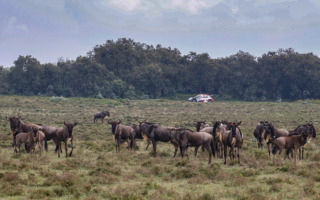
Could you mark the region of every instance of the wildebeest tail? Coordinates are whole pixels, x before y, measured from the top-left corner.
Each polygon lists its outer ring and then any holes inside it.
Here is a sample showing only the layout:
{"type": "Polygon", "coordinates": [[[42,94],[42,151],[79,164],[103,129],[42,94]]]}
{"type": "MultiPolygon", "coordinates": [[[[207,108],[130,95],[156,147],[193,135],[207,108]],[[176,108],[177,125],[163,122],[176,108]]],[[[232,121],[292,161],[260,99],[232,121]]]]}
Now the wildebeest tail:
{"type": "Polygon", "coordinates": [[[47,138],[46,137],[44,138],[45,142],[45,150],[48,151],[48,149],[47,138]]]}
{"type": "Polygon", "coordinates": [[[214,139],[212,139],[210,143],[212,154],[215,158],[215,150],[214,143],[214,139]]]}

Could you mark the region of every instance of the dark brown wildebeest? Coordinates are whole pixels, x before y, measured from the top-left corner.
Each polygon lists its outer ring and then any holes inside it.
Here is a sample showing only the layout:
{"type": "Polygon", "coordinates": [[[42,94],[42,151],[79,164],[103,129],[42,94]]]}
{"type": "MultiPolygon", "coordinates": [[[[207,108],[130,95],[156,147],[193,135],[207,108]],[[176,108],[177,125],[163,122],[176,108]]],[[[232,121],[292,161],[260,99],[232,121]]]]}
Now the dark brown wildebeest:
{"type": "Polygon", "coordinates": [[[258,123],[255,130],[254,131],[254,137],[257,139],[258,143],[258,148],[261,148],[262,150],[263,144],[263,139],[266,140],[269,156],[271,155],[271,150],[270,146],[271,142],[271,138],[275,137],[274,130],[275,132],[275,130],[272,124],[270,125],[271,124],[267,121],[265,120],[258,123]]]}
{"type": "MultiPolygon", "coordinates": [[[[187,153],[188,151],[188,147],[195,147],[195,156],[197,156],[197,152],[199,147],[202,146],[208,151],[209,155],[209,160],[208,162],[210,165],[211,161],[211,156],[215,154],[213,140],[213,136],[210,134],[206,132],[194,132],[188,129],[172,129],[171,131],[170,129],[171,135],[171,139],[173,143],[175,143],[179,144],[182,159],[186,151],[187,153]]],[[[188,158],[189,158],[188,152],[187,154],[188,158]]]]}
{"type": "MultiPolygon", "coordinates": [[[[45,142],[44,147],[45,145],[45,150],[48,151],[48,146],[47,141],[53,140],[56,146],[55,151],[56,153],[58,149],[58,141],[56,140],[57,132],[58,128],[57,128],[53,126],[46,126],[41,124],[39,125],[43,128],[43,132],[45,135],[45,142]]],[[[60,150],[61,152],[61,149],[60,150]]]]}
{"type": "MultiPolygon", "coordinates": [[[[16,136],[20,133],[24,132],[25,133],[32,131],[33,131],[33,128],[38,130],[40,127],[38,125],[34,124],[29,124],[25,123],[21,120],[21,116],[16,117],[14,116],[9,118],[11,131],[13,134],[14,132],[13,137],[13,144],[12,144],[14,147],[16,140],[16,136]]],[[[28,153],[29,151],[28,143],[25,143],[25,148],[28,153]]]]}
{"type": "Polygon", "coordinates": [[[71,144],[72,148],[70,153],[69,156],[71,156],[74,148],[73,141],[73,129],[77,124],[77,122],[73,123],[68,123],[64,122],[64,127],[58,128],[58,130],[56,132],[55,140],[57,143],[56,151],[58,151],[58,157],[60,157],[61,142],[64,142],[65,144],[65,149],[66,157],[68,157],[68,149],[67,145],[69,140],[71,140],[71,144]]]}
{"type": "Polygon", "coordinates": [[[228,130],[224,129],[222,133],[222,141],[224,149],[224,164],[226,164],[227,150],[228,147],[230,147],[229,156],[230,154],[230,159],[234,159],[235,155],[234,154],[235,147],[237,147],[237,150],[238,164],[240,164],[240,149],[242,148],[243,140],[243,136],[240,129],[238,128],[237,128],[241,123],[242,121],[238,122],[232,122],[227,124],[227,129],[229,128],[232,130],[228,130]]]}
{"type": "Polygon", "coordinates": [[[120,124],[117,124],[114,137],[115,137],[116,147],[116,151],[117,153],[120,152],[120,144],[125,141],[128,143],[128,139],[129,141],[130,139],[130,145],[128,144],[128,149],[132,149],[133,148],[135,152],[135,143],[136,145],[135,139],[136,133],[134,129],[130,126],[126,126],[119,123],[120,124]]]}
{"type": "Polygon", "coordinates": [[[172,127],[164,127],[157,124],[151,124],[151,126],[149,126],[149,129],[147,133],[142,132],[142,134],[145,134],[144,137],[146,136],[152,143],[153,147],[153,152],[155,158],[157,155],[157,142],[159,141],[163,142],[167,142],[171,141],[171,131],[172,127]]]}
{"type": "Polygon", "coordinates": [[[148,135],[148,131],[151,125],[155,124],[156,125],[158,124],[154,123],[143,121],[142,122],[138,121],[139,122],[139,126],[141,135],[143,138],[143,139],[147,141],[147,145],[145,150],[148,150],[149,144],[150,146],[150,141],[147,136],[148,135]]]}
{"type": "MultiPolygon", "coordinates": [[[[308,123],[306,124],[300,125],[295,129],[289,131],[289,136],[294,135],[299,135],[303,133],[301,132],[306,132],[308,134],[308,138],[307,143],[309,143],[310,142],[312,137],[315,138],[316,138],[316,131],[312,123],[308,123]]],[[[304,147],[306,144],[299,148],[299,159],[303,159],[304,157],[304,147]]],[[[287,153],[287,157],[288,155],[290,150],[288,148],[287,153]]]]}
{"type": "Polygon", "coordinates": [[[285,136],[276,138],[272,141],[273,145],[272,154],[273,152],[273,164],[275,160],[275,155],[279,149],[279,156],[281,155],[282,149],[290,150],[293,149],[294,151],[294,164],[296,165],[297,150],[302,146],[306,144],[308,139],[308,133],[304,131],[302,131],[302,133],[297,135],[285,136]]]}
{"type": "Polygon", "coordinates": [[[94,114],[94,124],[100,117],[103,125],[103,121],[106,117],[110,117],[110,113],[107,111],[103,110],[99,112],[94,114]]]}

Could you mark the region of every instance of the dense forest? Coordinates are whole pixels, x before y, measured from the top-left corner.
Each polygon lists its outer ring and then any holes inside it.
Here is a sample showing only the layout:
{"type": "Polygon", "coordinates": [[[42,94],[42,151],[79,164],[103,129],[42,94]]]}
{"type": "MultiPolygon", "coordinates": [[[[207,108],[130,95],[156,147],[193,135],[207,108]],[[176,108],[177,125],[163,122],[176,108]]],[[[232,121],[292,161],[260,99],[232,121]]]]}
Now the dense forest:
{"type": "Polygon", "coordinates": [[[296,52],[292,49],[280,49],[275,52],[268,52],[259,57],[255,57],[248,53],[241,51],[228,57],[212,59],[207,53],[198,54],[192,51],[187,55],[182,55],[178,49],[166,48],[160,45],[154,46],[136,42],[131,39],[123,38],[116,41],[108,40],[105,44],[96,46],[85,56],[80,56],[75,60],[69,60],[59,59],[56,64],[48,63],[42,64],[35,58],[30,55],[18,57],[11,68],[0,67],[0,94],[37,95],[73,97],[128,98],[132,99],[147,98],[156,98],[172,96],[179,94],[211,93],[223,99],[233,99],[251,101],[271,100],[273,101],[281,99],[292,101],[294,100],[312,98],[316,99],[320,98],[320,57],[311,53],[303,54],[296,52]]]}

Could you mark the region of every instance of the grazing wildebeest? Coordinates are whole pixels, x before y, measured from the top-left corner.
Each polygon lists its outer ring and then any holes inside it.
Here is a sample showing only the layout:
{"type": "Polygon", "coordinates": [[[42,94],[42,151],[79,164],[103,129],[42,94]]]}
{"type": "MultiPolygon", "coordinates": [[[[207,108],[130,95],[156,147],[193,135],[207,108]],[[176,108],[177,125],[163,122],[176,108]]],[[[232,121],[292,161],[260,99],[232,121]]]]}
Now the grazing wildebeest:
{"type": "Polygon", "coordinates": [[[110,113],[107,111],[103,110],[99,112],[94,114],[94,124],[100,117],[103,125],[103,119],[104,121],[105,117],[110,117],[110,113]]]}
{"type": "Polygon", "coordinates": [[[297,135],[293,135],[280,137],[276,138],[272,141],[273,145],[272,154],[273,152],[273,164],[275,160],[275,155],[279,149],[279,156],[281,155],[282,149],[290,150],[293,149],[294,151],[294,164],[296,165],[297,150],[302,146],[306,144],[308,139],[308,133],[304,131],[302,131],[302,133],[297,135]]]}
{"type": "Polygon", "coordinates": [[[171,141],[171,131],[172,127],[164,127],[157,124],[152,124],[149,128],[149,129],[147,133],[148,134],[142,133],[152,142],[153,148],[154,157],[158,156],[157,155],[157,143],[158,141],[165,142],[171,141]]]}
{"type": "MultiPolygon", "coordinates": [[[[184,154],[188,151],[188,147],[195,147],[195,156],[197,156],[197,152],[199,147],[202,146],[208,151],[209,155],[209,165],[211,162],[211,156],[215,154],[213,140],[213,136],[210,134],[206,132],[194,132],[188,129],[172,129],[171,131],[170,129],[171,135],[171,140],[179,144],[182,158],[183,158],[184,154]]],[[[187,155],[189,159],[189,155],[187,154],[187,155]]]]}
{"type": "Polygon", "coordinates": [[[119,123],[116,127],[115,133],[114,137],[115,135],[116,148],[116,152],[120,152],[120,143],[124,141],[127,141],[127,144],[129,139],[130,141],[130,145],[128,145],[128,149],[133,148],[135,152],[135,139],[136,133],[134,129],[130,126],[126,126],[119,123]]]}
{"type": "Polygon", "coordinates": [[[240,164],[240,149],[242,148],[243,140],[243,136],[239,128],[237,128],[241,123],[242,121],[238,122],[232,122],[227,124],[227,129],[229,128],[232,130],[228,130],[224,129],[222,135],[222,141],[224,149],[224,164],[226,164],[227,150],[228,147],[230,147],[229,156],[230,154],[230,159],[234,159],[235,155],[234,154],[234,147],[237,147],[237,150],[238,164],[240,164]]]}
{"type": "Polygon", "coordinates": [[[55,151],[58,151],[58,157],[60,157],[61,142],[64,142],[65,144],[65,149],[66,157],[68,157],[68,152],[67,154],[68,149],[67,145],[69,140],[71,140],[71,144],[72,148],[70,153],[69,156],[71,156],[74,148],[73,141],[73,129],[77,124],[77,122],[73,123],[68,123],[64,122],[64,127],[58,128],[58,130],[56,132],[55,140],[57,143],[58,144],[55,151]]]}

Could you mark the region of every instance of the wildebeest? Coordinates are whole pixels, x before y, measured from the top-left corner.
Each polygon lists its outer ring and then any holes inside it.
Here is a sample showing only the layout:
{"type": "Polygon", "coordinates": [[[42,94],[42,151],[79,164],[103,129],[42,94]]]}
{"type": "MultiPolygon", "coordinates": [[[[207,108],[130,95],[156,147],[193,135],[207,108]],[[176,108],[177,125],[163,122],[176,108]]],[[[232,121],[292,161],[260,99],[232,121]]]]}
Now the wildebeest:
{"type": "Polygon", "coordinates": [[[31,131],[27,132],[20,132],[20,133],[16,135],[16,141],[14,145],[14,152],[16,153],[20,153],[20,147],[22,143],[27,144],[29,148],[30,152],[30,153],[34,153],[35,149],[35,146],[37,141],[37,137],[38,129],[32,129],[31,131]],[[17,146],[18,148],[19,151],[17,151],[17,146]]]}
{"type": "Polygon", "coordinates": [[[138,121],[139,123],[139,127],[141,136],[147,141],[147,145],[145,150],[147,150],[150,144],[150,141],[147,136],[148,135],[148,131],[151,125],[155,125],[153,124],[157,125],[158,124],[154,123],[143,121],[142,122],[138,121]]]}
{"type": "Polygon", "coordinates": [[[273,137],[275,137],[274,130],[275,130],[272,124],[270,125],[268,121],[264,120],[265,121],[260,121],[257,125],[254,131],[254,137],[257,139],[258,143],[258,148],[260,148],[262,149],[263,144],[263,140],[266,140],[269,156],[270,156],[271,152],[270,146],[271,142],[270,139],[273,137]]]}
{"type": "Polygon", "coordinates": [[[105,117],[110,117],[110,113],[107,111],[103,110],[99,112],[94,114],[94,124],[100,117],[103,125],[103,119],[104,121],[105,117]]]}
{"type": "MultiPolygon", "coordinates": [[[[55,143],[56,149],[55,147],[55,152],[59,151],[58,150],[58,143],[57,138],[56,140],[58,128],[53,126],[47,126],[42,124],[38,124],[43,128],[43,132],[45,135],[45,142],[44,147],[45,145],[45,150],[48,151],[48,141],[53,140],[53,142],[55,143]]],[[[62,150],[60,147],[60,152],[62,152],[62,150]]]]}
{"type": "Polygon", "coordinates": [[[65,144],[65,152],[67,158],[68,156],[68,149],[67,145],[69,140],[71,140],[71,144],[72,148],[70,153],[69,156],[71,156],[74,148],[73,141],[73,129],[77,124],[77,122],[72,123],[68,123],[64,122],[64,127],[58,128],[58,130],[56,132],[56,136],[54,137],[56,142],[57,142],[56,151],[58,151],[58,157],[60,157],[61,142],[64,142],[65,144]]]}
{"type": "MultiPolygon", "coordinates": [[[[14,146],[16,142],[16,136],[20,133],[24,133],[28,132],[33,131],[33,129],[39,130],[40,127],[38,125],[34,124],[29,124],[25,123],[21,120],[21,116],[16,117],[14,116],[13,116],[9,118],[11,131],[13,134],[13,143],[12,145],[14,146]]],[[[29,148],[28,143],[25,143],[25,148],[27,152],[29,152],[29,148]]]]}
{"type": "Polygon", "coordinates": [[[211,128],[212,132],[212,136],[213,136],[215,152],[217,153],[217,157],[223,158],[223,150],[222,135],[226,130],[226,125],[219,121],[213,121],[213,127],[211,128]]]}
{"type": "Polygon", "coordinates": [[[130,145],[128,145],[128,149],[131,148],[131,149],[133,148],[135,152],[135,141],[136,133],[134,129],[130,126],[126,126],[119,123],[120,124],[117,124],[114,137],[115,135],[116,148],[116,152],[120,152],[120,143],[123,141],[127,141],[127,144],[129,139],[130,141],[130,145]]]}
{"type": "Polygon", "coordinates": [[[272,154],[273,152],[273,164],[275,160],[275,156],[278,150],[281,152],[279,152],[279,156],[281,155],[282,149],[290,150],[293,149],[294,151],[294,164],[296,165],[297,150],[302,146],[306,144],[308,139],[308,133],[304,131],[302,131],[302,133],[297,135],[293,135],[280,137],[276,138],[272,141],[273,145],[272,154]]]}
{"type": "Polygon", "coordinates": [[[171,134],[170,130],[173,128],[169,127],[164,127],[157,124],[151,124],[147,133],[142,133],[152,142],[153,148],[153,153],[155,158],[157,155],[157,142],[159,141],[163,142],[167,142],[171,141],[171,134]]]}
{"type": "Polygon", "coordinates": [[[226,164],[227,150],[228,147],[230,147],[229,156],[230,154],[230,159],[234,159],[235,155],[234,154],[234,148],[237,147],[237,150],[238,164],[240,164],[240,149],[242,148],[243,140],[243,136],[240,130],[241,129],[236,128],[241,124],[242,121],[238,122],[234,122],[228,123],[227,127],[231,129],[232,130],[228,130],[224,129],[222,135],[222,141],[224,149],[224,164],[226,164]]]}
{"type": "MultiPolygon", "coordinates": [[[[316,131],[312,123],[308,123],[306,124],[300,125],[295,129],[289,131],[289,136],[294,135],[299,135],[303,133],[301,132],[306,132],[308,134],[308,138],[307,143],[310,142],[310,141],[312,137],[315,138],[316,136],[316,131]]],[[[299,149],[299,159],[303,159],[304,157],[304,146],[306,145],[302,145],[299,149]]],[[[289,153],[289,149],[287,152],[287,156],[289,153]]]]}
{"type": "Polygon", "coordinates": [[[188,147],[195,147],[195,157],[197,154],[198,149],[201,145],[202,146],[208,151],[209,155],[209,159],[208,163],[210,164],[211,162],[211,156],[215,154],[213,143],[213,136],[210,134],[206,132],[194,132],[188,129],[172,129],[171,131],[170,129],[171,135],[171,139],[174,143],[178,143],[180,147],[180,152],[183,159],[184,153],[188,151],[188,147]]]}

